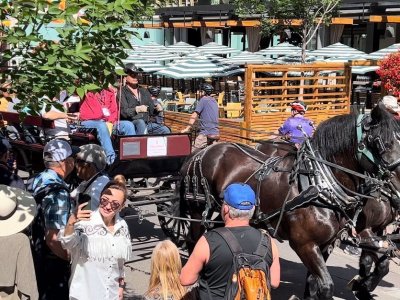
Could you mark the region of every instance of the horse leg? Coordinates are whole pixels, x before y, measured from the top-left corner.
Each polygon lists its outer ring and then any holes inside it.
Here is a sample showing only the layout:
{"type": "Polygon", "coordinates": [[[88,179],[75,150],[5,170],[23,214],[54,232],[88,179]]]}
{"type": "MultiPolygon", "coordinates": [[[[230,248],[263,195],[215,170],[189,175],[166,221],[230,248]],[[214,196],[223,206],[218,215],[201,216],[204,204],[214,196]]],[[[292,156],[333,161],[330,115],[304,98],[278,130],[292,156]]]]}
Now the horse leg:
{"type": "MultiPolygon", "coordinates": [[[[359,274],[360,278],[353,283],[352,289],[357,299],[373,299],[370,293],[375,289],[384,276],[388,275],[389,269],[389,261],[385,255],[369,251],[363,250],[360,259],[360,267],[359,274]],[[372,267],[375,262],[375,268],[372,267]]],[[[378,242],[371,239],[370,246],[380,247],[379,246],[378,242]]],[[[373,236],[372,230],[368,232],[369,237],[373,236]]]]}
{"type": "Polygon", "coordinates": [[[323,300],[328,300],[333,299],[333,295],[334,287],[333,281],[329,273],[325,262],[329,255],[329,254],[321,252],[320,248],[316,245],[305,245],[300,251],[296,251],[301,259],[308,270],[306,281],[306,287],[304,295],[304,299],[314,300],[318,299],[323,300]]]}
{"type": "MultiPolygon", "coordinates": [[[[201,224],[200,222],[190,222],[188,235],[186,240],[186,244],[189,255],[192,253],[197,241],[198,241],[204,232],[204,228],[201,224]]],[[[192,212],[189,217],[193,219],[201,220],[202,216],[201,213],[192,212]]]]}

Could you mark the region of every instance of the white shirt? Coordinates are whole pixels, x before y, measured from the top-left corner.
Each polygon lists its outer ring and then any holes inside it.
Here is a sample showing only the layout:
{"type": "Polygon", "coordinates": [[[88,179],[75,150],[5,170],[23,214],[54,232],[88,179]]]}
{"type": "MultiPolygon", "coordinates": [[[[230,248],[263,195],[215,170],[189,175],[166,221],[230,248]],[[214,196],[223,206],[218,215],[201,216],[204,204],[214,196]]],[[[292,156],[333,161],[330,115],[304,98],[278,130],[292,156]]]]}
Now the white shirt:
{"type": "Polygon", "coordinates": [[[80,193],[84,193],[88,195],[90,195],[91,200],[90,203],[91,210],[95,210],[98,209],[100,200],[100,195],[104,187],[110,180],[109,176],[104,175],[100,175],[100,176],[97,174],[93,176],[98,176],[90,185],[88,188],[87,185],[92,180],[90,179],[87,181],[82,182],[78,187],[71,192],[71,198],[75,200],[77,204],[79,200],[79,195],[80,193]]]}
{"type": "Polygon", "coordinates": [[[64,249],[71,250],[72,265],[70,283],[70,299],[89,300],[118,300],[119,282],[119,278],[124,278],[124,263],[131,259],[132,253],[131,240],[126,222],[117,214],[114,227],[114,232],[110,232],[105,225],[98,209],[92,213],[91,221],[81,221],[75,224],[75,228],[74,234],[64,237],[64,230],[60,230],[58,237],[64,249]]]}
{"type": "MultiPolygon", "coordinates": [[[[70,131],[69,126],[66,119],[55,119],[54,122],[55,128],[45,128],[45,135],[47,136],[61,138],[68,139],[69,141],[69,135],[70,131]]],[[[51,107],[49,111],[58,112],[64,112],[51,105],[51,107]]],[[[44,106],[41,111],[41,115],[43,116],[47,113],[46,110],[46,106],[44,106]]]]}

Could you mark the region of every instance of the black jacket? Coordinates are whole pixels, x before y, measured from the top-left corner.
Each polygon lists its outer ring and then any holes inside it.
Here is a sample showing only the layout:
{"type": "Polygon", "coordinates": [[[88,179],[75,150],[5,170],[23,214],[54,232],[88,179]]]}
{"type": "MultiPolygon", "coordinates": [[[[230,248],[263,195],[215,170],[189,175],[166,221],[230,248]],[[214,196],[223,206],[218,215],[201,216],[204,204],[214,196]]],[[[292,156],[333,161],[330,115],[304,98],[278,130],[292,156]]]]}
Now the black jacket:
{"type": "Polygon", "coordinates": [[[123,86],[121,90],[121,95],[117,95],[119,101],[120,99],[121,111],[121,120],[131,120],[142,119],[146,122],[150,121],[149,120],[149,113],[151,117],[154,114],[154,104],[151,98],[151,96],[147,89],[143,88],[139,88],[139,100],[135,96],[127,86],[123,86]],[[135,108],[140,105],[144,105],[148,106],[148,112],[144,113],[137,113],[135,108]]]}

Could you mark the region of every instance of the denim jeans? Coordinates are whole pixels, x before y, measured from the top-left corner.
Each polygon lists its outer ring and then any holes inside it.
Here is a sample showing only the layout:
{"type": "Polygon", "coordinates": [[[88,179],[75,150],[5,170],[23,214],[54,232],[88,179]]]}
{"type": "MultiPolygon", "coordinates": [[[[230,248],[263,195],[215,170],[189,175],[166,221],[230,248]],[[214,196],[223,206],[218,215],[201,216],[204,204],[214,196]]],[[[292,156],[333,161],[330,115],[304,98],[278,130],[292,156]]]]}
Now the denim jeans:
{"type": "Polygon", "coordinates": [[[135,127],[136,131],[136,134],[140,135],[147,134],[147,127],[145,121],[142,119],[134,119],[132,122],[135,127]]]}
{"type": "Polygon", "coordinates": [[[119,121],[119,125],[118,127],[118,123],[113,125],[113,132],[117,133],[120,135],[136,135],[136,132],[134,124],[132,122],[125,120],[121,120],[123,121],[119,121]]]}
{"type": "Polygon", "coordinates": [[[104,150],[107,158],[107,164],[111,165],[114,161],[116,156],[111,140],[109,131],[105,121],[98,120],[89,120],[85,121],[80,122],[84,127],[89,128],[95,128],[97,131],[97,138],[104,150]]]}
{"type": "Polygon", "coordinates": [[[147,125],[147,129],[149,134],[167,134],[171,133],[170,129],[166,126],[162,124],[160,124],[153,122],[149,122],[147,125]]]}

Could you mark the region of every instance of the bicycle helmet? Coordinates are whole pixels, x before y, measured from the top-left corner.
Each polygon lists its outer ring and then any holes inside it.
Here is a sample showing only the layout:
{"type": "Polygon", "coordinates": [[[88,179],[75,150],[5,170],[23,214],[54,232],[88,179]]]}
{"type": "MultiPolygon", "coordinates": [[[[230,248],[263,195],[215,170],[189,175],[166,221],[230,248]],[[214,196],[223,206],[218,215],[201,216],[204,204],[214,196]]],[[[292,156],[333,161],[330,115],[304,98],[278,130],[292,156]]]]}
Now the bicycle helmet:
{"type": "Polygon", "coordinates": [[[307,105],[302,101],[295,101],[290,104],[292,110],[294,110],[298,112],[305,112],[307,109],[307,105]]]}
{"type": "Polygon", "coordinates": [[[204,91],[207,96],[211,95],[214,91],[214,89],[212,85],[207,83],[205,83],[201,85],[200,86],[199,90],[202,91],[204,91]]]}
{"type": "Polygon", "coordinates": [[[160,93],[160,87],[155,86],[151,86],[147,88],[149,89],[148,90],[151,95],[155,97],[158,97],[160,93]]]}

